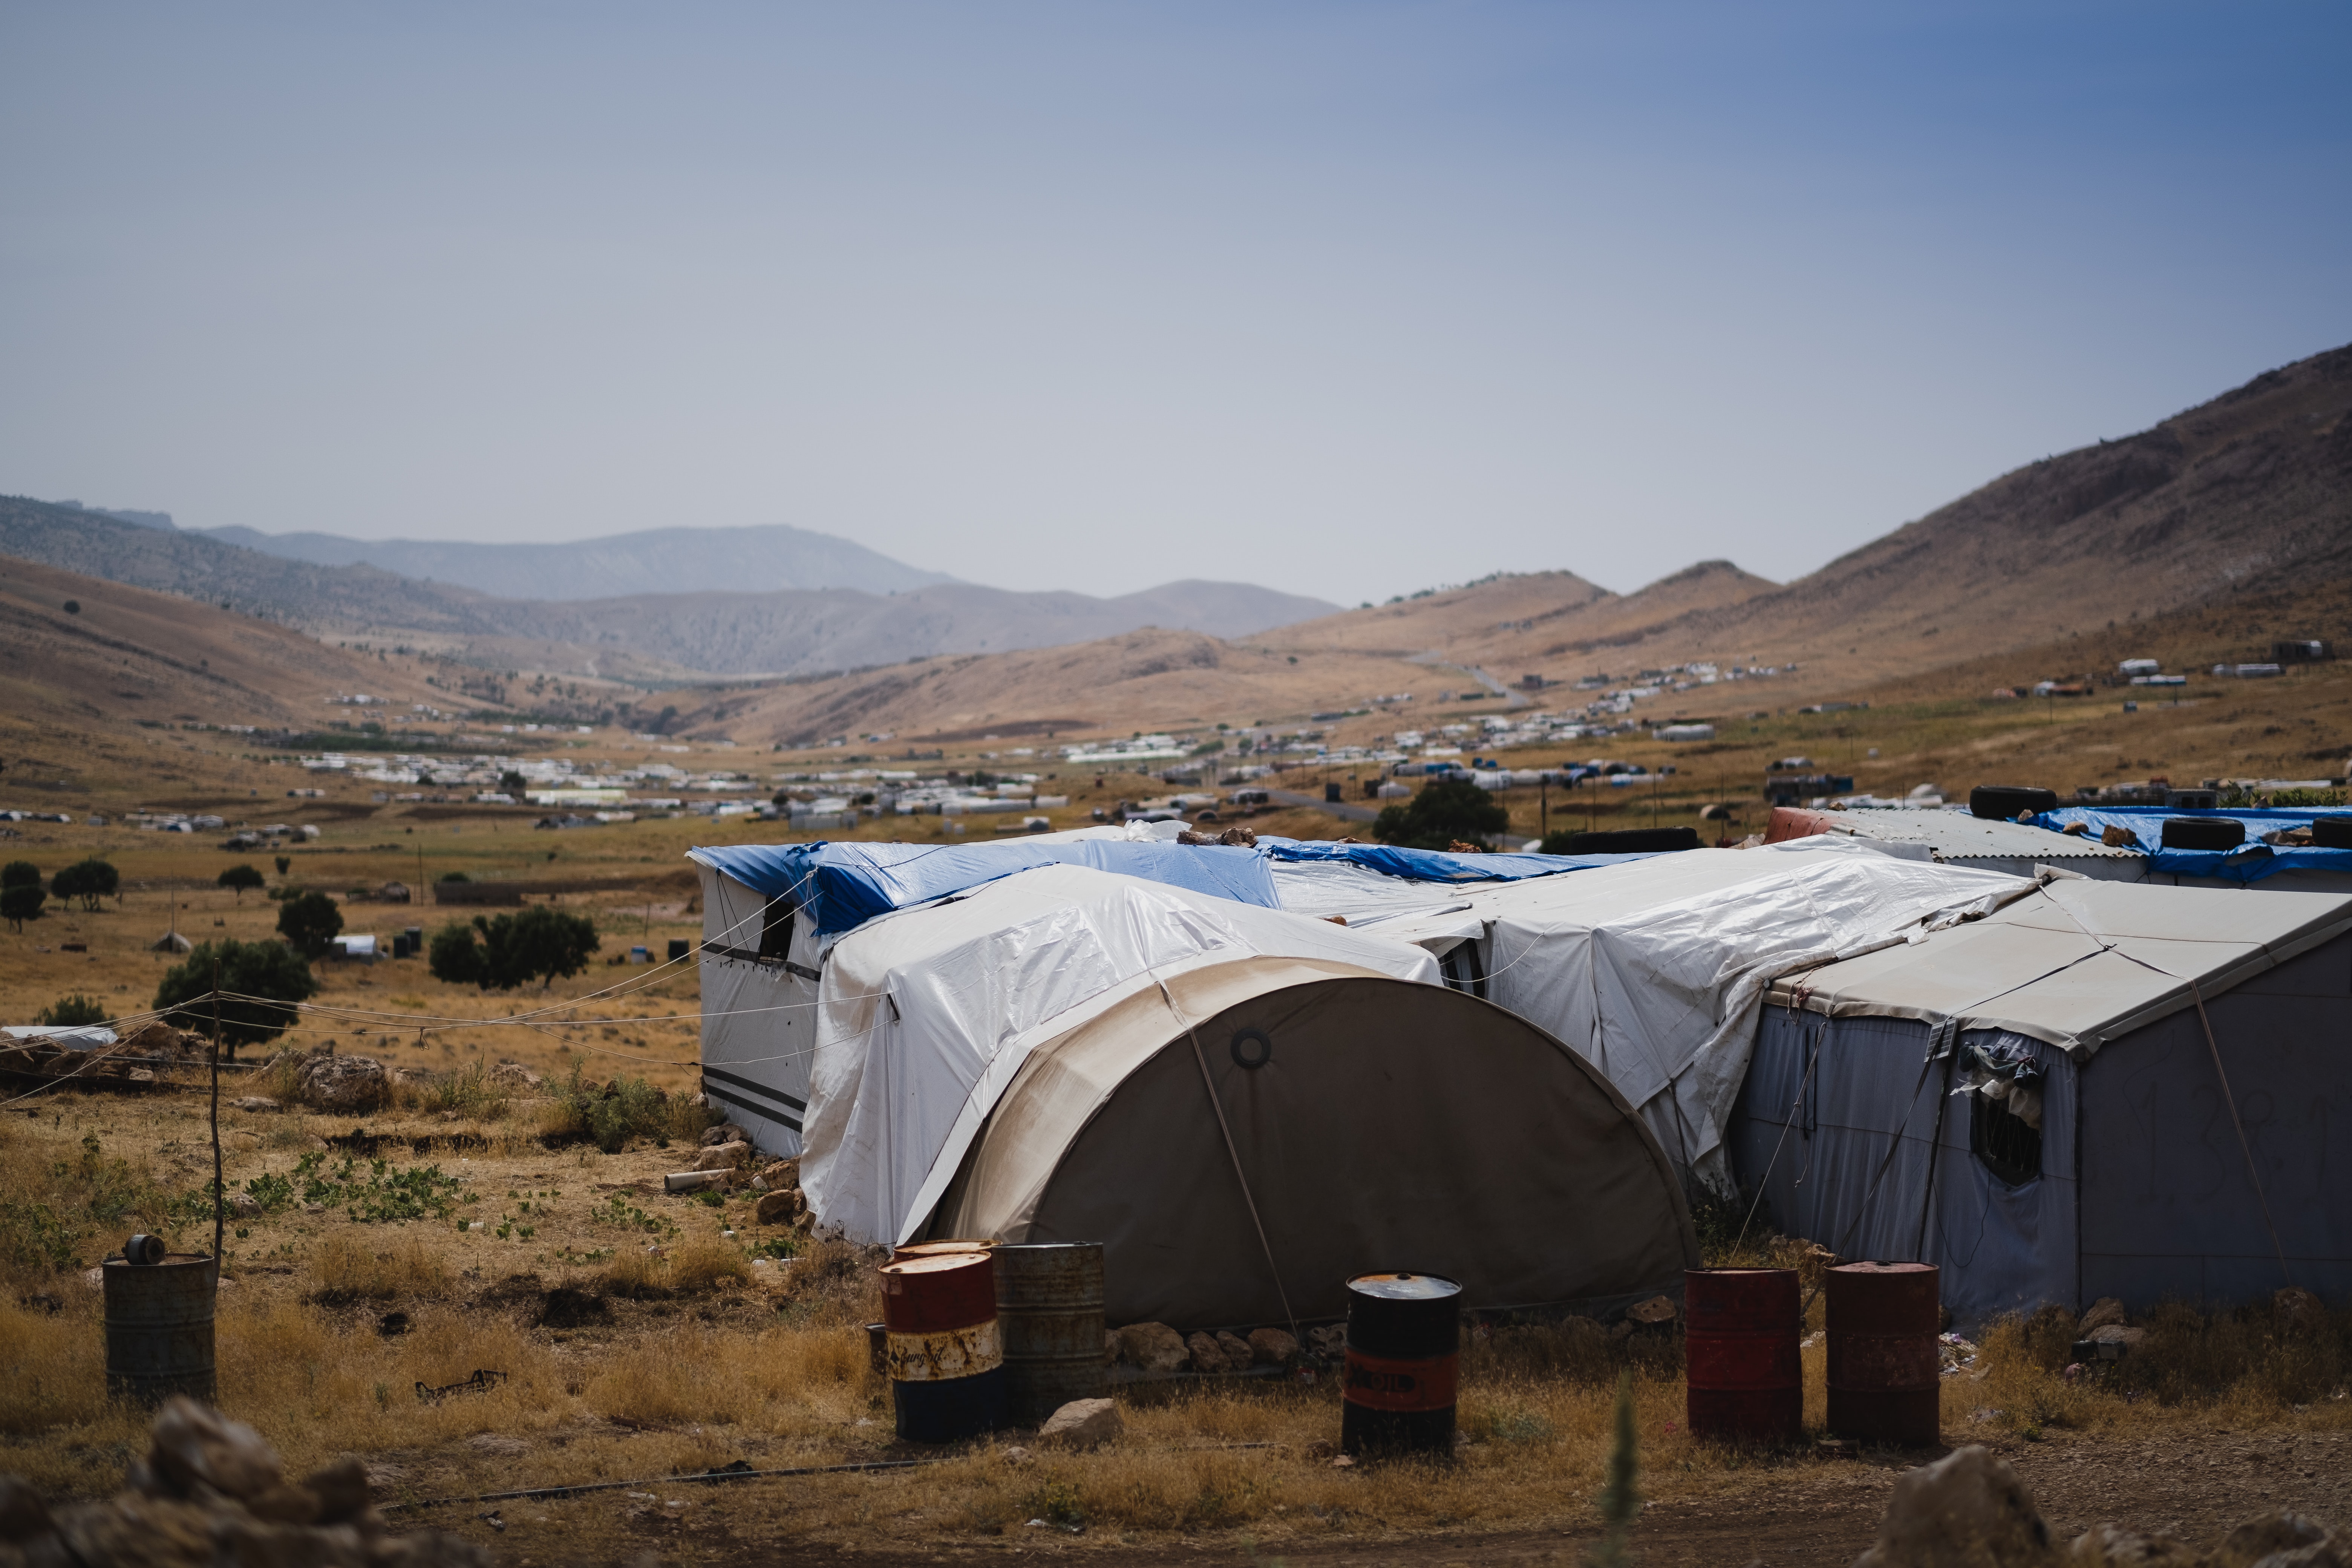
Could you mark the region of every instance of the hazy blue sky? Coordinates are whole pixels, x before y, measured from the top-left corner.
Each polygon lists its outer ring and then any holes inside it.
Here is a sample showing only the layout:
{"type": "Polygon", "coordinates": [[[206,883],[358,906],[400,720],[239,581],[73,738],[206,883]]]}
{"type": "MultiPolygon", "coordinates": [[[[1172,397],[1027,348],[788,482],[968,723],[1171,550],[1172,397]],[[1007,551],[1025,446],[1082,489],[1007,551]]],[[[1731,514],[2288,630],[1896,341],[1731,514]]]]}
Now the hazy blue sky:
{"type": "Polygon", "coordinates": [[[1791,577],[2027,459],[2139,427],[2270,367],[2352,340],[2352,7],[2340,4],[1897,5],[1097,4],[138,5],[12,1],[0,8],[0,490],[173,511],[184,525],[545,542],[668,523],[794,522],[980,582],[1119,593],[1182,575],[1248,578],[1353,601],[1499,570],[1568,567],[1623,590],[1707,556],[1791,577]]]}

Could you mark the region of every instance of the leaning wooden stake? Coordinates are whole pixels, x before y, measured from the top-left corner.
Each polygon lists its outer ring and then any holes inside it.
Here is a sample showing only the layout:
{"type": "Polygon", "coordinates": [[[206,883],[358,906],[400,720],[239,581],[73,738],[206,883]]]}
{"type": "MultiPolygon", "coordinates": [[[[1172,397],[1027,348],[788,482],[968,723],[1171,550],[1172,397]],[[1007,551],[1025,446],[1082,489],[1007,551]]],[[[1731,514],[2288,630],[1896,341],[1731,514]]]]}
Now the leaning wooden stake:
{"type": "Polygon", "coordinates": [[[219,964],[215,955],[215,984],[212,996],[215,1030],[210,1054],[210,1122],[215,1176],[215,1226],[213,1255],[216,1268],[223,1253],[225,1221],[225,1194],[223,1161],[218,1125],[219,1077],[218,1071],[222,1045],[222,1031],[220,1013],[219,964]]]}

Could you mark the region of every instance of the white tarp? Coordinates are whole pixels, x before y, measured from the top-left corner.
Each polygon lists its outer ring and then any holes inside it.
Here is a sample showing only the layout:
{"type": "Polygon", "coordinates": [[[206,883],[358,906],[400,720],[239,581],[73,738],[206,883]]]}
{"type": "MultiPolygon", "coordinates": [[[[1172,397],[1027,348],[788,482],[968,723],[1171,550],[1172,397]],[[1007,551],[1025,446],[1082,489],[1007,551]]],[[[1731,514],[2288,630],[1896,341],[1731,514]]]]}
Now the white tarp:
{"type": "Polygon", "coordinates": [[[880,918],[835,941],[823,965],[801,1171],[802,1185],[818,1219],[859,1241],[899,1242],[922,1223],[948,1185],[974,1134],[1032,1048],[1162,978],[1208,964],[1260,955],[1332,960],[1412,982],[1435,983],[1436,963],[1417,946],[1315,920],[1078,867],[1047,866],[990,882],[964,897],[880,918]]]}
{"type": "Polygon", "coordinates": [[[758,891],[707,865],[699,867],[704,905],[704,935],[698,963],[703,1016],[700,1052],[704,1089],[730,1121],[743,1127],[762,1152],[788,1157],[800,1154],[815,1019],[817,954],[801,920],[795,923],[790,966],[759,960],[768,900],[758,891]]]}
{"type": "Polygon", "coordinates": [[[1721,1142],[1748,1062],[1763,993],[1778,976],[1902,942],[1926,925],[1977,918],[2033,890],[2032,880],[1887,856],[1857,840],[1812,838],[1767,849],[1692,851],[1513,884],[1451,886],[1444,904],[1428,908],[1432,887],[1391,879],[1390,890],[1359,883],[1367,901],[1348,917],[1351,926],[1371,921],[1370,933],[1421,943],[1442,954],[1466,939],[1477,942],[1486,998],[1539,1025],[1594,1063],[1644,1117],[1675,1164],[1718,1186],[1729,1184],[1721,1142]]]}
{"type": "Polygon", "coordinates": [[[2242,889],[2178,888],[2064,876],[1978,922],[1813,972],[1774,988],[1773,1001],[1837,1016],[1868,1015],[1956,1022],[1959,1030],[2001,1029],[2043,1041],[2084,1060],[2101,1046],[2195,1003],[2197,994],[2209,999],[2352,928],[2352,898],[2330,893],[2282,892],[2250,899],[2242,889]]]}

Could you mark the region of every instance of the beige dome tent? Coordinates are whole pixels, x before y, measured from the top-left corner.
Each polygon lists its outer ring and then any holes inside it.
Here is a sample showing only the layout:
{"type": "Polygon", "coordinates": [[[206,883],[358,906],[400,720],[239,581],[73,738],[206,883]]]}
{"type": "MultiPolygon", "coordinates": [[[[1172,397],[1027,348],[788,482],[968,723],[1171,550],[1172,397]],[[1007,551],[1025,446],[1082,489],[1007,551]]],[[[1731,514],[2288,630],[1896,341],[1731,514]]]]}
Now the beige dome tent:
{"type": "Polygon", "coordinates": [[[1105,1244],[1108,1321],[1162,1321],[1188,1329],[1330,1319],[1344,1312],[1343,1281],[1370,1269],[1427,1270],[1460,1280],[1467,1308],[1563,1307],[1599,1312],[1679,1286],[1699,1257],[1688,1211],[1663,1148],[1622,1097],[1592,1066],[1527,1020],[1466,994],[1327,960],[1261,956],[1192,969],[1136,993],[1035,1047],[994,1107],[930,1218],[929,1236],[1105,1244]]]}

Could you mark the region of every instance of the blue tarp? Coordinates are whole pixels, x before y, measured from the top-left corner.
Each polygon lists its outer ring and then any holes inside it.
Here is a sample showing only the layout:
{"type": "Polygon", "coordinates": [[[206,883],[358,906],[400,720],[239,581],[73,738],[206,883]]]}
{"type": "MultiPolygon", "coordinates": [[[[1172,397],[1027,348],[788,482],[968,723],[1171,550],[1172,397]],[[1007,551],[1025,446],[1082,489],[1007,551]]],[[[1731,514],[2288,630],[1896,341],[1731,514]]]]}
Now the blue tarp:
{"type": "Polygon", "coordinates": [[[1261,837],[1258,849],[1275,859],[1290,862],[1342,861],[1407,880],[1451,883],[1521,880],[1650,858],[1648,854],[1558,856],[1528,853],[1461,854],[1372,844],[1306,841],[1261,837]]]}
{"type": "Polygon", "coordinates": [[[814,919],[819,935],[837,935],[882,914],[943,898],[1026,869],[1055,864],[1080,865],[1274,910],[1280,906],[1266,858],[1249,848],[1100,839],[1055,843],[1012,842],[961,845],[827,842],[698,847],[688,857],[771,898],[788,894],[814,919]]]}
{"type": "Polygon", "coordinates": [[[2095,840],[2111,825],[2133,833],[2139,848],[2149,856],[2150,869],[2165,875],[2207,878],[2251,884],[2288,870],[2325,870],[2352,873],[2352,849],[2284,847],[2260,843],[2263,835],[2284,829],[2308,826],[2316,817],[2352,818],[2352,808],[2241,808],[2205,810],[2155,806],[2063,806],[2035,816],[2034,825],[2055,832],[2076,821],[2087,825],[2095,840]],[[2245,824],[2245,844],[2230,851],[2163,848],[2161,841],[2163,821],[2178,817],[2234,818],[2245,824]]]}

